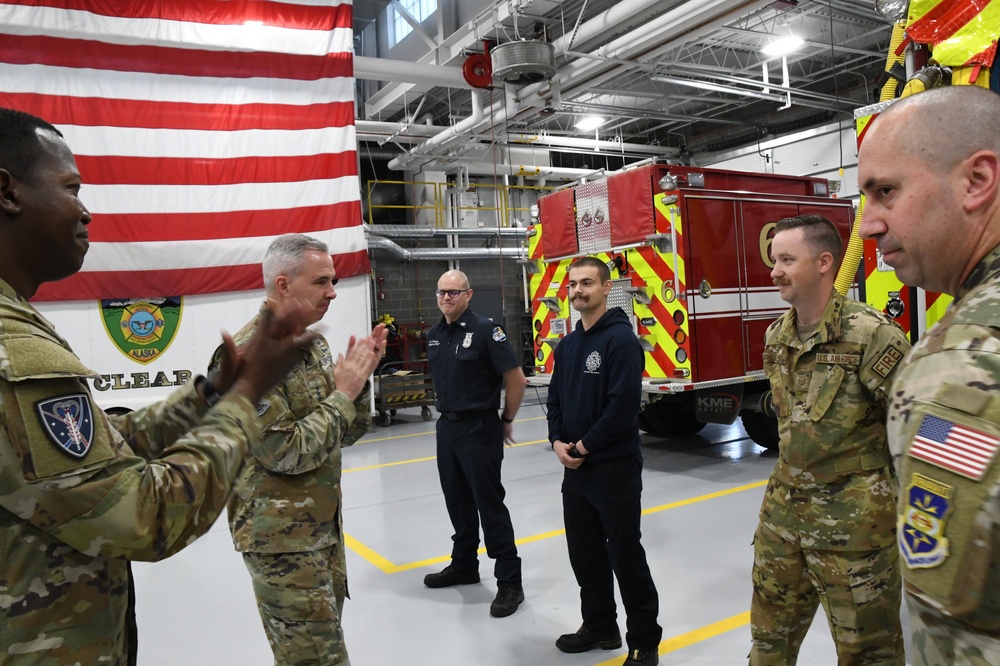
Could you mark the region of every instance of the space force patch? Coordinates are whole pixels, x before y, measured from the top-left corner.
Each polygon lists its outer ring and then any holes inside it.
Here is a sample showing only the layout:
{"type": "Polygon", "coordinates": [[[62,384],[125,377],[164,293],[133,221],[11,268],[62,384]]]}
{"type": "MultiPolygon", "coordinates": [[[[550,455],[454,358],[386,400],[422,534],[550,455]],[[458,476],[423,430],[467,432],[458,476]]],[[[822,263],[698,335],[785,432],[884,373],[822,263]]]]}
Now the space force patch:
{"type": "Polygon", "coordinates": [[[906,487],[905,508],[899,519],[898,539],[901,553],[906,564],[911,568],[931,568],[942,564],[949,555],[949,541],[945,536],[946,520],[953,507],[953,499],[954,487],[914,472],[911,484],[906,487]]]}
{"type": "Polygon", "coordinates": [[[93,413],[89,397],[85,394],[72,394],[53,398],[37,402],[36,407],[44,431],[59,450],[77,459],[82,459],[90,450],[94,434],[94,426],[93,413]]]}
{"type": "Polygon", "coordinates": [[[493,330],[492,335],[492,339],[497,342],[504,342],[507,338],[506,334],[500,326],[496,326],[493,330]]]}

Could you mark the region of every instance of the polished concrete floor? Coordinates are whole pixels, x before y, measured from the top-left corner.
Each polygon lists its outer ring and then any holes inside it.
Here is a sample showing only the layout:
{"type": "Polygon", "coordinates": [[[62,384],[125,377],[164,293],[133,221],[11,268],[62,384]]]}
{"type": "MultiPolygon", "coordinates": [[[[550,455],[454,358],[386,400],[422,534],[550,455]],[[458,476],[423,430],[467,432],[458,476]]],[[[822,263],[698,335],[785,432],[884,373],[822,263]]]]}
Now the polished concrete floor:
{"type": "MultiPolygon", "coordinates": [[[[344,454],[344,521],[347,534],[350,598],[343,621],[353,666],[492,666],[551,665],[600,666],[622,663],[625,650],[562,654],[552,644],[557,636],[580,626],[578,590],[568,563],[562,527],[560,488],[562,469],[547,445],[543,398],[530,389],[513,430],[519,443],[506,451],[503,476],[524,569],[525,602],[515,615],[501,619],[489,617],[489,605],[496,591],[491,561],[481,555],[482,584],[434,591],[421,585],[423,576],[447,564],[451,531],[435,468],[434,423],[421,421],[419,409],[400,410],[390,427],[377,427],[344,454]]],[[[660,596],[661,664],[729,666],[747,663],[752,542],[763,487],[775,460],[748,439],[739,424],[707,427],[697,436],[670,440],[644,437],[643,541],[660,596]]],[[[268,666],[272,661],[241,558],[233,551],[225,520],[220,520],[207,535],[175,557],[157,564],[135,564],[140,666],[211,665],[268,666]]],[[[836,665],[836,656],[823,613],[817,615],[798,662],[805,666],[836,665]]]]}

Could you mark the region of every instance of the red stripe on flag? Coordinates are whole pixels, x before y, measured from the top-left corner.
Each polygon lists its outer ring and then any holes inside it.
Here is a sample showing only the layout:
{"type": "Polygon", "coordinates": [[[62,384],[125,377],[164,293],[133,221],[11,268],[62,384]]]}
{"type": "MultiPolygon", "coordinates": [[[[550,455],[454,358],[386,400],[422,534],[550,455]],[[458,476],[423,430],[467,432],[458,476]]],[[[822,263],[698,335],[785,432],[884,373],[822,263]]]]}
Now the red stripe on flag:
{"type": "Polygon", "coordinates": [[[314,80],[353,76],[353,54],[344,52],[320,56],[238,51],[201,50],[143,45],[125,45],[86,40],[70,39],[33,35],[28,36],[3,34],[0,40],[0,60],[12,64],[34,64],[57,67],[78,68],[84,66],[89,69],[215,78],[248,78],[255,77],[300,80],[314,80]],[[81,54],[86,54],[85,60],[81,60],[81,54]]]}
{"type": "MultiPolygon", "coordinates": [[[[139,298],[248,290],[262,288],[263,284],[260,264],[179,270],[167,270],[140,272],[82,272],[64,280],[42,284],[32,301],[81,300],[108,298],[139,298]],[[168,294],[158,293],[166,283],[178,289],[168,294]]],[[[333,255],[335,270],[339,276],[355,276],[371,272],[367,251],[358,251],[353,253],[333,255]]]]}
{"type": "Polygon", "coordinates": [[[90,242],[143,242],[212,240],[229,238],[270,236],[288,233],[306,233],[323,231],[331,229],[357,227],[361,222],[360,202],[352,201],[329,205],[273,210],[240,211],[221,213],[184,213],[98,214],[89,226],[90,242]]]}
{"type": "Polygon", "coordinates": [[[76,160],[85,185],[224,185],[244,183],[275,183],[333,179],[354,175],[357,161],[356,152],[352,151],[329,154],[301,156],[247,157],[221,159],[99,156],[77,155],[76,160]]]}
{"type": "Polygon", "coordinates": [[[273,25],[285,28],[308,30],[331,30],[337,28],[351,29],[352,6],[347,3],[334,7],[301,5],[255,0],[232,0],[225,2],[214,0],[172,0],[168,2],[136,2],[132,0],[48,0],[19,0],[9,4],[81,11],[103,16],[137,19],[167,20],[220,25],[242,25],[248,21],[258,21],[266,25],[273,25]]]}
{"type": "Polygon", "coordinates": [[[253,104],[236,105],[128,100],[0,92],[0,105],[16,109],[38,116],[55,125],[130,127],[217,131],[251,130],[289,130],[312,129],[353,125],[354,115],[353,102],[334,102],[309,105],[253,104]]]}

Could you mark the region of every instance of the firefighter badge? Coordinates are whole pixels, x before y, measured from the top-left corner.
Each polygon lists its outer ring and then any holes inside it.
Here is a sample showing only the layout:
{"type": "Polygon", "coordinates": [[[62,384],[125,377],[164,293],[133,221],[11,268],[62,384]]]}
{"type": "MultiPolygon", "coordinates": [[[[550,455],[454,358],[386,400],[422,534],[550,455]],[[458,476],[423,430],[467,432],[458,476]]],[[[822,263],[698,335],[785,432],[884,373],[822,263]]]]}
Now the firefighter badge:
{"type": "Polygon", "coordinates": [[[468,348],[471,346],[473,338],[473,332],[467,332],[464,339],[462,343],[462,348],[468,348]]]}
{"type": "Polygon", "coordinates": [[[86,394],[73,394],[39,401],[36,406],[43,429],[53,443],[62,451],[75,458],[82,459],[90,450],[94,432],[93,413],[89,398],[86,394]]]}
{"type": "Polygon", "coordinates": [[[100,302],[104,327],[116,348],[132,360],[142,364],[151,362],[164,352],[173,340],[179,326],[183,302],[182,296],[144,299],[107,299],[100,302]]]}

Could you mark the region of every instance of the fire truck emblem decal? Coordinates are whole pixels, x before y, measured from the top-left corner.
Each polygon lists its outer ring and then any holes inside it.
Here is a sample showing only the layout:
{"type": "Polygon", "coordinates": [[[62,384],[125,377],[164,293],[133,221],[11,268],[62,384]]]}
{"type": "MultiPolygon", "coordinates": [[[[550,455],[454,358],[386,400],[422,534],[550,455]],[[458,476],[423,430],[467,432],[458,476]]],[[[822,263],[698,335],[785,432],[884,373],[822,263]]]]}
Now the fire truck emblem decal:
{"type": "Polygon", "coordinates": [[[115,346],[124,354],[137,363],[146,364],[156,359],[165,351],[172,341],[179,327],[183,303],[182,297],[161,297],[163,298],[107,299],[100,301],[101,314],[105,329],[115,346]]]}

